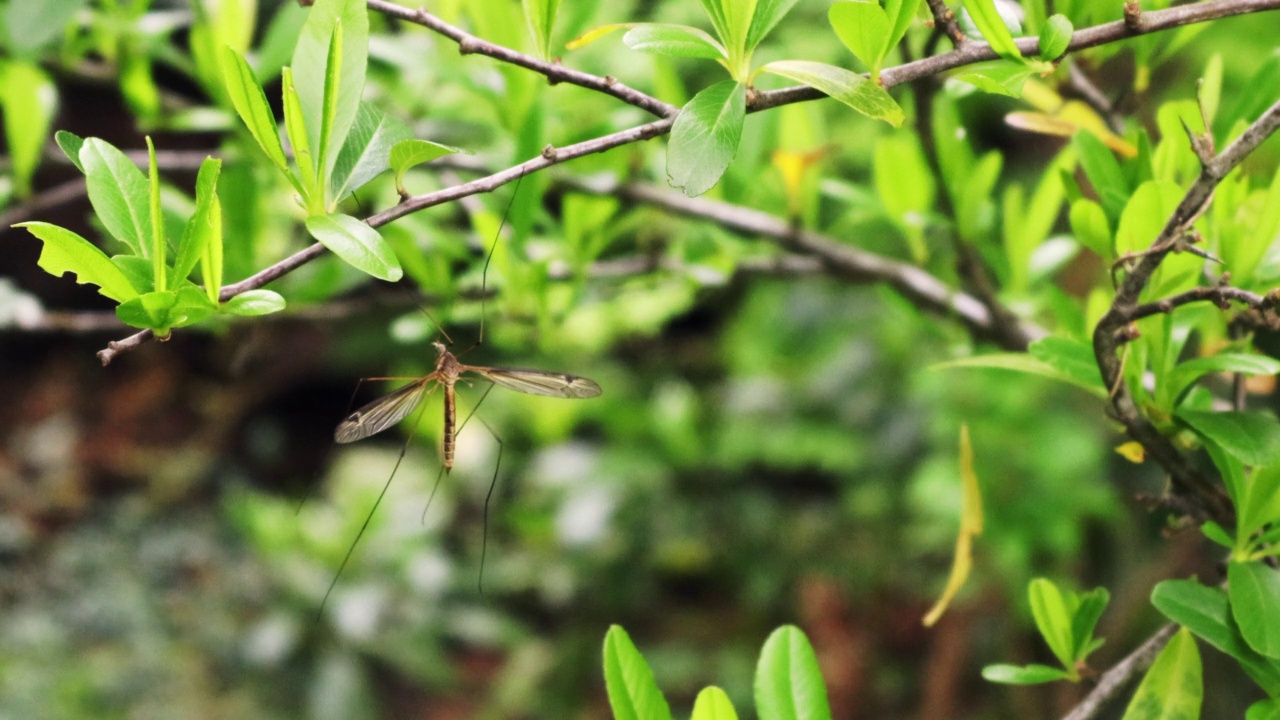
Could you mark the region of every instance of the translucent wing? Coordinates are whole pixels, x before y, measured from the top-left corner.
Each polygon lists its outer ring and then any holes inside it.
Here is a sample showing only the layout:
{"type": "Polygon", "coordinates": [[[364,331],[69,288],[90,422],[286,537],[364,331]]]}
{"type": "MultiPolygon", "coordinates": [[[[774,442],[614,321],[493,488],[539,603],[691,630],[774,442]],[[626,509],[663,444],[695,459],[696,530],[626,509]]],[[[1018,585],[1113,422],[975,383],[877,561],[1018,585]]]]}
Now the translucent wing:
{"type": "Polygon", "coordinates": [[[536,395],[569,398],[592,398],[600,395],[602,390],[594,381],[582,377],[561,373],[536,370],[469,366],[463,366],[464,370],[474,372],[498,385],[521,392],[536,395]]]}
{"type": "Polygon", "coordinates": [[[423,397],[429,383],[435,379],[434,375],[430,375],[407,385],[362,407],[347,417],[335,430],[335,442],[346,443],[357,441],[382,431],[395,424],[408,415],[419,403],[423,397]]]}

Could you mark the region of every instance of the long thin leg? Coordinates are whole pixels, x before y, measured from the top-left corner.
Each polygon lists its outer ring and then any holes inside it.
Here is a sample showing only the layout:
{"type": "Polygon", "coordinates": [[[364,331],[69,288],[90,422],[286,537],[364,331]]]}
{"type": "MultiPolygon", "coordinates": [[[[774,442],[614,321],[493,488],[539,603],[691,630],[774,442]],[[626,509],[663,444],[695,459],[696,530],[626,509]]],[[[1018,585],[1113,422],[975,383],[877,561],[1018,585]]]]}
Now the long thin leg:
{"type": "Polygon", "coordinates": [[[366,517],[327,589],[316,615],[315,622],[319,623],[328,599],[333,591],[343,571],[351,558],[358,543],[367,529],[374,515],[389,487],[405,456],[425,410],[425,408],[418,410],[418,415],[398,457],[391,473],[366,517]]]}
{"type": "Polygon", "coordinates": [[[486,495],[483,512],[482,553],[479,573],[477,583],[478,593],[483,596],[483,578],[485,562],[487,554],[487,537],[490,502],[494,493],[499,477],[499,473],[504,445],[502,438],[482,419],[476,418],[490,433],[498,443],[499,447],[498,455],[491,483],[486,495]]]}
{"type": "Polygon", "coordinates": [[[487,302],[487,272],[490,266],[497,245],[501,238],[501,232],[517,197],[519,188],[524,176],[522,171],[513,189],[512,195],[504,212],[497,232],[486,257],[482,273],[482,281],[481,302],[482,306],[481,319],[478,338],[474,344],[456,355],[460,357],[484,343],[484,331],[487,302]]]}
{"type": "MultiPolygon", "coordinates": [[[[355,400],[363,383],[367,381],[410,380],[417,380],[417,377],[365,377],[358,380],[354,390],[349,400],[347,408],[342,417],[349,416],[353,408],[355,400]]],[[[319,483],[318,481],[308,486],[304,494],[295,509],[295,516],[299,515],[306,502],[309,500],[319,483]]]]}

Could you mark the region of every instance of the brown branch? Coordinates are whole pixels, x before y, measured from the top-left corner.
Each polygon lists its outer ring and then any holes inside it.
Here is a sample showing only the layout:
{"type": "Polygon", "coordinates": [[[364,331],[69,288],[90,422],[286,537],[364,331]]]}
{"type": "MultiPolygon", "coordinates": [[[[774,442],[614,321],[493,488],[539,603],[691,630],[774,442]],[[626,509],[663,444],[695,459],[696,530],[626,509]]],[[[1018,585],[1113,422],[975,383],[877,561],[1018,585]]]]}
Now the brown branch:
{"type": "Polygon", "coordinates": [[[482,39],[446,22],[422,8],[415,10],[382,0],[367,0],[368,7],[383,14],[426,27],[456,42],[462,54],[480,54],[542,74],[553,84],[563,82],[604,93],[663,118],[674,118],[679,112],[679,108],[625,85],[613,78],[597,76],[565,67],[558,62],[549,63],[482,39]]]}
{"type": "Polygon", "coordinates": [[[1129,335],[1126,326],[1142,312],[1153,314],[1176,301],[1182,303],[1219,296],[1221,300],[1254,301],[1252,295],[1232,290],[1229,296],[1223,286],[1192,292],[1144,306],[1139,304],[1140,295],[1164,258],[1180,247],[1195,221],[1207,210],[1217,184],[1280,126],[1280,101],[1267,110],[1221,153],[1203,160],[1201,172],[1149,248],[1141,254],[1124,278],[1108,311],[1099,321],[1093,336],[1094,351],[1105,386],[1115,388],[1111,403],[1112,414],[1124,425],[1130,437],[1142,444],[1153,458],[1169,473],[1175,490],[1189,497],[1205,516],[1227,526],[1233,522],[1234,514],[1228,499],[1222,491],[1179,452],[1139,409],[1122,377],[1123,368],[1117,350],[1129,335]]]}
{"type": "Polygon", "coordinates": [[[12,225],[29,220],[33,217],[80,198],[87,194],[87,185],[81,180],[72,180],[36,193],[24,201],[0,214],[0,232],[7,232],[12,225]]]}
{"type": "Polygon", "coordinates": [[[972,40],[964,35],[960,29],[954,12],[947,6],[945,0],[925,0],[934,18],[934,26],[943,32],[957,48],[968,43],[972,40]]]}
{"type": "Polygon", "coordinates": [[[608,194],[656,206],[677,214],[711,221],[736,232],[769,238],[792,250],[814,257],[831,273],[861,283],[883,283],[892,287],[917,306],[945,317],[954,317],[979,337],[988,338],[1007,349],[1024,350],[1031,341],[1047,334],[1044,330],[1029,323],[1010,325],[995,322],[989,309],[979,299],[950,287],[919,267],[862,250],[828,236],[794,227],[783,219],[758,210],[701,198],[689,198],[678,192],[643,184],[590,183],[579,181],[571,184],[575,188],[596,194],[608,194]]]}
{"type": "Polygon", "coordinates": [[[1083,101],[1097,112],[1105,121],[1109,129],[1116,133],[1123,133],[1123,120],[1116,110],[1115,105],[1073,60],[1068,65],[1068,85],[1083,101]]]}
{"type": "MultiPolygon", "coordinates": [[[[549,147],[539,156],[507,169],[462,185],[411,198],[397,206],[366,219],[371,226],[378,227],[409,213],[473,194],[491,191],[522,176],[568,160],[660,136],[670,131],[675,118],[665,117],[660,120],[561,148],[549,147]]],[[[1203,3],[1144,13],[1144,31],[1152,32],[1225,17],[1280,8],[1280,0],[1209,0],[1203,3]]],[[[882,82],[888,87],[996,57],[987,44],[974,41],[948,53],[911,62],[882,71],[882,82]]],[[[316,243],[245,280],[223,289],[223,299],[240,292],[261,287],[324,253],[324,247],[316,243]]],[[[757,112],[790,103],[818,99],[826,95],[805,85],[754,94],[749,112],[757,112]]],[[[1074,34],[1069,50],[1077,50],[1133,37],[1120,21],[1081,30],[1074,34]]],[[[145,331],[110,344],[97,354],[105,366],[120,352],[129,350],[151,339],[151,332],[145,331]]],[[[536,69],[549,64],[509,51],[525,67],[536,69]]],[[[1016,42],[1025,53],[1035,52],[1038,38],[1024,38],[1016,42]]],[[[387,5],[381,0],[370,0],[371,7],[387,5]]]]}
{"type": "Polygon", "coordinates": [[[1241,303],[1261,313],[1273,310],[1276,303],[1275,298],[1258,294],[1226,285],[1201,286],[1158,301],[1142,304],[1121,312],[1121,316],[1125,318],[1124,322],[1130,322],[1157,314],[1166,314],[1183,305],[1198,302],[1211,302],[1222,309],[1229,309],[1231,302],[1241,303]]]}
{"type": "Polygon", "coordinates": [[[1136,676],[1145,671],[1153,664],[1157,656],[1178,629],[1178,625],[1170,623],[1164,626],[1134,651],[1102,675],[1098,683],[1091,692],[1062,719],[1065,720],[1089,720],[1097,715],[1103,707],[1108,702],[1136,676]]]}

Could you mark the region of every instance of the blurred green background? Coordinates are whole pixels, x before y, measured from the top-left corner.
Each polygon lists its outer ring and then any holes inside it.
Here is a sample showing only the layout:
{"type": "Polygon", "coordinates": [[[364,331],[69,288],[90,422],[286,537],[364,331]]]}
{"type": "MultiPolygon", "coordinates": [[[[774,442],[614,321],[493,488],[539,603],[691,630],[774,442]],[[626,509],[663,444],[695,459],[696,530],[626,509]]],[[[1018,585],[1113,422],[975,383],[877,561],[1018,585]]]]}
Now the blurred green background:
{"type": "MultiPolygon", "coordinates": [[[[412,215],[384,228],[428,308],[461,349],[475,342],[483,313],[485,341],[465,362],[567,371],[597,380],[603,397],[574,402],[493,391],[460,437],[457,464],[427,508],[439,465],[439,397],[431,399],[390,489],[319,617],[320,599],[398,458],[409,426],[348,447],[332,444],[333,427],[355,406],[395,386],[359,377],[429,373],[437,331],[406,295],[325,257],[273,285],[291,304],[283,316],[177,334],[100,366],[92,353],[126,333],[106,321],[72,332],[60,326],[108,306],[93,290],[37,269],[38,242],[7,225],[37,218],[95,233],[84,194],[32,211],[9,174],[0,273],[0,718],[607,718],[599,648],[609,624],[623,624],[645,654],[679,717],[706,683],[720,684],[748,718],[754,662],[764,637],[782,622],[803,626],[819,653],[836,718],[1057,717],[1074,703],[1077,687],[1011,689],[981,682],[982,664],[1047,661],[1024,605],[1031,577],[1111,590],[1099,661],[1118,660],[1160,624],[1146,597],[1157,580],[1216,570],[1198,535],[1171,530],[1133,496],[1162,490],[1158,470],[1125,462],[1098,400],[1068,387],[995,371],[930,369],[930,365],[984,350],[955,321],[923,314],[888,289],[815,273],[781,274],[758,269],[778,247],[649,206],[581,193],[573,183],[605,175],[662,184],[664,141],[656,140],[573,162],[521,181],[479,304],[482,264],[514,188],[412,215]],[[987,517],[972,579],[937,628],[919,622],[945,584],[961,510],[957,436],[969,424],[987,517]],[[609,274],[608,263],[639,260],[655,269],[609,274]],[[487,526],[483,506],[502,450],[487,526]]],[[[188,49],[194,29],[217,19],[184,3],[97,2],[72,6],[68,29],[26,48],[10,34],[5,63],[34,62],[57,92],[53,126],[140,149],[144,131],[157,141],[167,181],[189,189],[204,153],[223,155],[229,282],[306,245],[288,189],[264,164],[188,49]]],[[[534,155],[546,143],[565,145],[647,121],[641,110],[472,55],[437,36],[372,15],[368,99],[413,125],[417,136],[474,151],[453,165],[410,174],[410,190],[419,194],[534,155]]],[[[929,271],[956,283],[948,217],[927,205],[914,226],[892,216],[876,183],[875,144],[895,131],[822,100],[750,116],[741,151],[713,197],[803,221],[846,243],[906,260],[919,231],[929,271]],[[773,152],[821,152],[801,188],[787,188],[773,152]]],[[[1219,21],[1152,65],[1147,89],[1134,92],[1136,40],[1084,54],[1081,66],[1141,124],[1165,101],[1189,99],[1211,55],[1224,57],[1223,105],[1237,101],[1280,37],[1274,15],[1219,21]]],[[[1033,186],[1065,142],[1012,129],[1002,118],[1027,104],[949,84],[937,90],[975,150],[1003,153],[1002,183],[1033,186]]],[[[612,38],[564,56],[567,65],[619,79],[677,104],[719,77],[714,65],[637,56],[612,38]]],[[[826,3],[802,0],[760,51],[760,60],[794,57],[852,64],[826,23],[826,3]]],[[[559,43],[599,23],[650,18],[705,26],[697,2],[563,3],[559,43]]],[[[305,9],[262,0],[250,46],[272,99],[305,9]]],[[[529,47],[516,2],[451,2],[431,9],[497,43],[529,47]]],[[[1012,307],[1056,326],[1074,277],[1098,268],[1060,263],[1036,291],[1006,297],[1012,307]]],[[[1237,717],[1254,695],[1236,670],[1207,650],[1206,717],[1237,717]]],[[[80,177],[50,149],[34,178],[36,193],[80,177]]],[[[389,178],[364,189],[348,211],[363,216],[397,202],[389,178]]],[[[1094,23],[1119,17],[1119,5],[1076,9],[1094,23]]],[[[484,392],[480,384],[459,387],[464,413],[484,392]]],[[[908,42],[917,53],[930,31],[917,25],[908,42]]],[[[981,222],[1000,227],[994,198],[981,222]]]]}

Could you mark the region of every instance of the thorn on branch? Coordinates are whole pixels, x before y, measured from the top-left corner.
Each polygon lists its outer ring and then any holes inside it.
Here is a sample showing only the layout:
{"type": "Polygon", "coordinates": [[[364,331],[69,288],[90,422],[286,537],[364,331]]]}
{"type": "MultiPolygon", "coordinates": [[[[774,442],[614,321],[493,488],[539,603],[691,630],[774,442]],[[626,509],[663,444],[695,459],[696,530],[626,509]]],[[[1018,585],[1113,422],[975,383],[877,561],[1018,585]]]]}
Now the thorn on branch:
{"type": "Polygon", "coordinates": [[[482,45],[474,39],[470,37],[464,37],[458,41],[459,54],[466,55],[476,53],[481,51],[482,45]]]}
{"type": "MultiPolygon", "coordinates": [[[[546,74],[547,82],[549,86],[554,86],[560,84],[563,79],[559,73],[552,71],[548,71],[546,74]]],[[[555,70],[559,70],[563,69],[562,59],[559,57],[554,57],[550,63],[555,70]]]]}
{"type": "Polygon", "coordinates": [[[540,153],[542,157],[550,161],[555,161],[558,156],[558,150],[551,144],[547,144],[540,153]]]}
{"type": "MultiPolygon", "coordinates": [[[[1136,324],[1137,323],[1129,323],[1113,332],[1117,344],[1125,344],[1133,341],[1141,337],[1141,333],[1136,324]]],[[[1168,303],[1167,299],[1161,303],[1168,303]]],[[[1169,310],[1173,307],[1170,305],[1169,310]]]]}
{"type": "Polygon", "coordinates": [[[1136,0],[1127,0],[1124,5],[1123,14],[1123,21],[1126,28],[1130,32],[1134,34],[1141,34],[1146,32],[1145,25],[1140,5],[1136,0]]]}
{"type": "MultiPolygon", "coordinates": [[[[1216,155],[1214,138],[1210,132],[1198,133],[1192,129],[1184,118],[1178,117],[1189,139],[1193,151],[1199,160],[1202,167],[1207,167],[1216,155]]],[[[1201,111],[1203,119],[1203,106],[1201,111]]]]}

